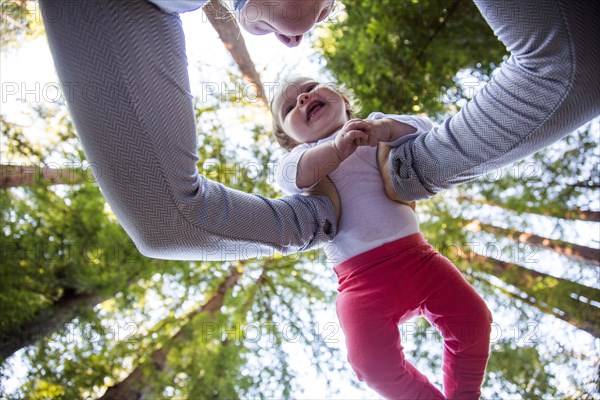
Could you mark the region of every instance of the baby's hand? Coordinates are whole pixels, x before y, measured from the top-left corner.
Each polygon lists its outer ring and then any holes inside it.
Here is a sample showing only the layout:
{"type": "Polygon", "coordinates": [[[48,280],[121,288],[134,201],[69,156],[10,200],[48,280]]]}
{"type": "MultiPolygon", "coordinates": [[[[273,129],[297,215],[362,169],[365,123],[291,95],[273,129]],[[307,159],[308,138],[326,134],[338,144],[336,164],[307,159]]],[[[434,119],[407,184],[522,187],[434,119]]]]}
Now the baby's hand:
{"type": "Polygon", "coordinates": [[[333,142],[333,146],[341,162],[348,157],[355,151],[358,146],[363,146],[365,142],[368,142],[369,136],[365,131],[369,129],[369,125],[360,119],[354,119],[347,122],[338,134],[333,142]]]}
{"type": "Polygon", "coordinates": [[[378,142],[392,142],[403,136],[414,133],[417,129],[409,125],[387,118],[372,120],[363,120],[368,125],[368,129],[364,132],[368,133],[368,140],[364,143],[357,143],[360,145],[367,145],[372,147],[376,146],[378,142]]]}

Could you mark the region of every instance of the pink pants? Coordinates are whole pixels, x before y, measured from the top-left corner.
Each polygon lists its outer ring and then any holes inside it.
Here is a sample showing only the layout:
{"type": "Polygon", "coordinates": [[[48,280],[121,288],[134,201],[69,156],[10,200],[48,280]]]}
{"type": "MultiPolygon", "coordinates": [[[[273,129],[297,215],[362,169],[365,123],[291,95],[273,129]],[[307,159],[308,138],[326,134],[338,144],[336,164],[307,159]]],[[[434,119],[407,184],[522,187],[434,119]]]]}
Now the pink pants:
{"type": "Polygon", "coordinates": [[[480,389],[488,358],[492,317],[485,303],[451,262],[433,249],[425,240],[422,234],[417,234],[386,244],[345,261],[334,268],[339,280],[339,293],[336,304],[338,316],[345,335],[349,361],[358,378],[386,398],[401,399],[477,399],[480,395],[480,389]],[[398,324],[418,315],[422,315],[441,332],[444,339],[443,366],[445,396],[422,374],[404,358],[398,324]]]}

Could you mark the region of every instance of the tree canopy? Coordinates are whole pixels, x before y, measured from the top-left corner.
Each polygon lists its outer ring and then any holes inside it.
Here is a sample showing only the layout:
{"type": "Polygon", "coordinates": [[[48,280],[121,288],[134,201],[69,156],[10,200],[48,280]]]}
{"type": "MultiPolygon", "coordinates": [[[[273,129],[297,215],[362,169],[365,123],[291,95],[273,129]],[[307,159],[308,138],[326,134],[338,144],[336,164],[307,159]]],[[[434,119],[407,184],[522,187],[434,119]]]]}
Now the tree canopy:
{"type": "Polygon", "coordinates": [[[344,9],[337,14],[334,22],[317,44],[336,79],[350,87],[361,101],[365,113],[380,111],[386,113],[423,113],[433,116],[447,111],[448,103],[453,103],[474,89],[457,84],[456,73],[459,69],[474,68],[481,77],[488,77],[495,66],[501,62],[507,50],[495,37],[473,3],[465,0],[446,1],[436,0],[405,1],[389,0],[371,1],[367,0],[344,0],[344,9]]]}

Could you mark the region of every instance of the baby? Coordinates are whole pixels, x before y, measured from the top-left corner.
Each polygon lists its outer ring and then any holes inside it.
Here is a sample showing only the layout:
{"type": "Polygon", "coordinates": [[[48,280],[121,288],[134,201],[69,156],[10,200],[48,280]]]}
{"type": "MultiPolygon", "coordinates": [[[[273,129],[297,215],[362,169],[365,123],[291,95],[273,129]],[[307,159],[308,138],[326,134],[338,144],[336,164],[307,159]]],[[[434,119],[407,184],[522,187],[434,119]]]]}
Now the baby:
{"type": "Polygon", "coordinates": [[[396,146],[409,138],[434,129],[429,119],[411,116],[372,113],[366,120],[352,119],[352,99],[338,87],[321,84],[309,78],[302,77],[288,81],[274,97],[271,105],[275,135],[280,145],[287,150],[276,170],[276,180],[283,190],[290,193],[301,193],[330,178],[339,193],[341,208],[338,233],[332,245],[326,248],[327,258],[337,264],[334,268],[339,280],[339,293],[336,303],[337,312],[346,341],[349,361],[358,378],[386,398],[427,399],[457,398],[478,399],[489,353],[491,315],[485,303],[450,261],[432,249],[420,232],[417,218],[411,206],[388,199],[378,167],[376,145],[381,144],[396,146]],[[444,338],[443,372],[444,376],[444,394],[404,358],[398,325],[416,315],[422,315],[439,330],[444,338]]]}

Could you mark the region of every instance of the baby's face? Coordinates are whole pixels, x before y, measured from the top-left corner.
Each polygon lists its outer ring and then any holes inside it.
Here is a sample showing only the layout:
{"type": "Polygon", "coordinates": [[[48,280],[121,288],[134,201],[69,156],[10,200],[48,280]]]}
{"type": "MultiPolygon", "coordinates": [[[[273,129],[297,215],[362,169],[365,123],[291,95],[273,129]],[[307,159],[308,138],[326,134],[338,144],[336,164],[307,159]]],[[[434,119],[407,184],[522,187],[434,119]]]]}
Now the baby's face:
{"type": "Polygon", "coordinates": [[[275,96],[272,107],[273,116],[282,128],[284,132],[298,143],[304,143],[315,142],[328,136],[343,126],[347,121],[347,104],[342,96],[335,90],[308,78],[299,78],[286,84],[275,96]]]}
{"type": "Polygon", "coordinates": [[[334,0],[249,0],[240,12],[239,17],[241,26],[250,33],[257,35],[272,33],[283,43],[289,47],[296,47],[301,41],[304,33],[308,32],[315,24],[324,20],[332,12],[334,5],[334,0]]]}

